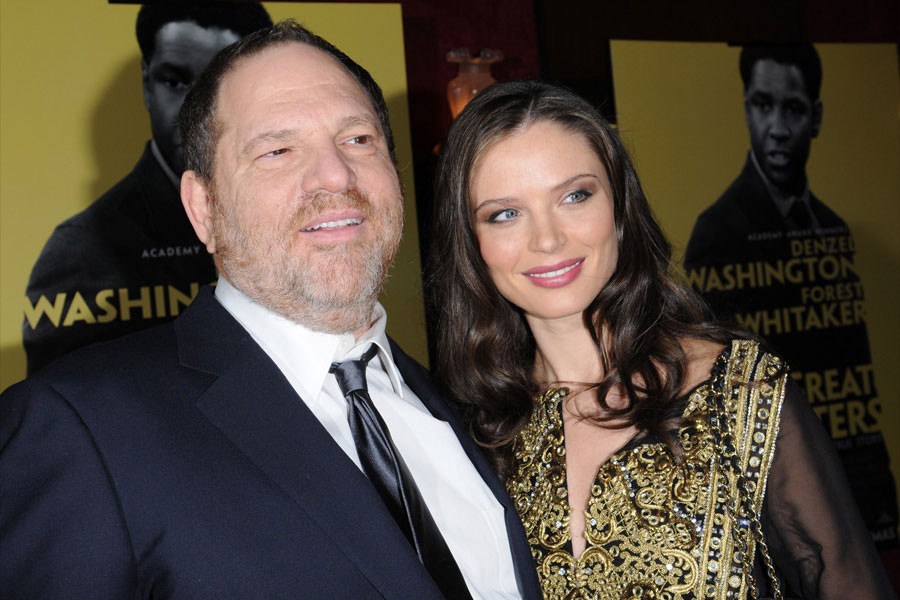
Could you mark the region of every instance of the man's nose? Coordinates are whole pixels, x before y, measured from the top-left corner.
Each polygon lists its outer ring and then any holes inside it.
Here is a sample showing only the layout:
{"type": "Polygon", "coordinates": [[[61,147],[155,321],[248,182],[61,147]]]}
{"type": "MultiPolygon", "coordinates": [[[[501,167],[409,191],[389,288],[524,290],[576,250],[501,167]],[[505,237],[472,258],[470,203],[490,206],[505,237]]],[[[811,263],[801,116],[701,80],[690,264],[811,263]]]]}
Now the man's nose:
{"type": "Polygon", "coordinates": [[[307,165],[303,175],[302,186],[303,191],[307,193],[314,193],[322,191],[337,193],[345,191],[356,183],[355,171],[347,159],[338,148],[326,146],[315,151],[307,165]]]}
{"type": "Polygon", "coordinates": [[[783,111],[779,109],[771,111],[770,120],[769,135],[777,139],[787,139],[790,135],[790,129],[783,111]]]}

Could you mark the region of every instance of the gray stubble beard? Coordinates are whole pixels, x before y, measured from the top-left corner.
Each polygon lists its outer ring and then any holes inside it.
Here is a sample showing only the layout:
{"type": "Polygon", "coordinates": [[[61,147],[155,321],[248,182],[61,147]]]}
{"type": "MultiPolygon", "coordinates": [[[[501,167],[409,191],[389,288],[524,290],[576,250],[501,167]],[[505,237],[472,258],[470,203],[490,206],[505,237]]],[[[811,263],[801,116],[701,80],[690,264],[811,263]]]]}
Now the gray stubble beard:
{"type": "MultiPolygon", "coordinates": [[[[382,221],[385,225],[378,230],[391,237],[352,247],[320,248],[318,258],[291,259],[289,248],[273,248],[282,255],[262,265],[253,263],[260,253],[249,251],[255,242],[242,235],[221,232],[216,225],[214,233],[217,249],[216,264],[229,282],[259,304],[284,317],[316,331],[339,334],[364,330],[371,324],[374,308],[399,249],[403,222],[402,197],[399,211],[375,215],[367,199],[357,191],[351,203],[363,208],[367,219],[382,221]],[[326,279],[333,276],[344,276],[347,285],[358,288],[346,293],[346,286],[336,290],[326,279]],[[273,269],[282,265],[292,266],[279,275],[273,269]],[[334,255],[330,265],[326,267],[327,254],[334,255]],[[236,248],[239,256],[232,257],[236,248]]],[[[229,219],[216,204],[214,224],[218,225],[229,219]]],[[[304,216],[297,214],[286,231],[298,231],[304,216]]]]}

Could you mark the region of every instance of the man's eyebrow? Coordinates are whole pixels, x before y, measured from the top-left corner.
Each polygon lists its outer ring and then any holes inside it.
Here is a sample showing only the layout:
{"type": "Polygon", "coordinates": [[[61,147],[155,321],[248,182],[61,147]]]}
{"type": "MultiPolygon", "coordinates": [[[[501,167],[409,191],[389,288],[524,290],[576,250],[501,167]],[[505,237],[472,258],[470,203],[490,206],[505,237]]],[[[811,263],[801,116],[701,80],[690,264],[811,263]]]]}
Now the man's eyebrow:
{"type": "MultiPolygon", "coordinates": [[[[282,142],[296,136],[298,130],[290,128],[271,130],[262,132],[251,138],[241,149],[241,154],[244,155],[251,153],[253,149],[260,144],[275,142],[282,142]]],[[[363,126],[375,128],[379,133],[381,132],[380,125],[373,117],[366,115],[351,115],[341,120],[340,125],[341,129],[359,126],[363,126]]]]}
{"type": "Polygon", "coordinates": [[[774,98],[772,94],[764,91],[759,90],[755,90],[746,95],[746,99],[751,102],[756,101],[754,102],[763,101],[772,102],[774,98]]]}
{"type": "Polygon", "coordinates": [[[358,115],[352,115],[344,118],[341,122],[341,127],[344,128],[359,126],[369,126],[374,127],[380,131],[380,124],[372,116],[360,114],[358,115]]]}
{"type": "Polygon", "coordinates": [[[170,62],[162,62],[157,65],[153,71],[168,74],[176,74],[180,76],[191,76],[191,71],[183,65],[170,62]]]}
{"type": "Polygon", "coordinates": [[[295,133],[295,129],[281,129],[279,130],[275,130],[265,131],[253,137],[245,144],[241,150],[241,154],[245,155],[251,152],[258,144],[273,142],[281,142],[287,140],[295,133]]]}
{"type": "Polygon", "coordinates": [[[788,102],[797,102],[801,103],[805,105],[811,104],[809,97],[805,92],[799,91],[795,91],[785,95],[786,96],[785,100],[788,102]]]}

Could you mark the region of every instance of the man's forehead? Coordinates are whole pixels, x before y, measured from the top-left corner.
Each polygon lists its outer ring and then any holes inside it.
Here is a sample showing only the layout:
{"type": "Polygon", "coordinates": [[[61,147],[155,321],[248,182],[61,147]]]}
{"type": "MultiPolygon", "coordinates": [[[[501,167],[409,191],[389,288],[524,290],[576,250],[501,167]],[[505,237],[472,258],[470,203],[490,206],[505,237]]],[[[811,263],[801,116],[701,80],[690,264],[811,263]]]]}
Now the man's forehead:
{"type": "Polygon", "coordinates": [[[288,40],[267,47],[237,60],[231,72],[243,70],[255,70],[262,66],[286,71],[295,70],[310,70],[321,73],[321,77],[332,76],[337,73],[344,77],[352,78],[350,74],[337,59],[323,50],[301,41],[288,40]]]}
{"type": "Polygon", "coordinates": [[[168,21],[161,24],[157,30],[155,35],[156,41],[163,37],[169,37],[181,35],[186,35],[189,37],[198,31],[206,31],[218,33],[226,33],[238,38],[242,37],[237,31],[223,24],[200,24],[196,20],[187,18],[168,21]]]}
{"type": "Polygon", "coordinates": [[[154,59],[158,55],[164,55],[167,60],[179,61],[179,53],[200,51],[213,54],[240,39],[240,34],[231,29],[214,25],[202,26],[191,20],[169,21],[158,29],[155,36],[154,59]]]}
{"type": "Polygon", "coordinates": [[[220,89],[220,98],[228,97],[236,92],[249,93],[259,92],[266,93],[283,89],[298,89],[319,87],[330,85],[341,87],[365,100],[368,106],[370,103],[367,94],[361,85],[337,59],[324,51],[304,43],[295,41],[288,41],[264,49],[256,53],[239,59],[223,77],[220,89]]]}
{"type": "Polygon", "coordinates": [[[799,66],[789,63],[778,62],[772,59],[763,59],[754,63],[751,73],[750,88],[763,86],[770,87],[791,88],[798,89],[805,93],[805,77],[799,66]]]}
{"type": "Polygon", "coordinates": [[[378,125],[378,115],[371,99],[362,86],[336,58],[317,48],[301,42],[289,41],[272,46],[238,60],[222,79],[217,96],[215,118],[221,134],[238,129],[245,135],[257,130],[264,130],[280,118],[296,118],[299,110],[311,117],[324,114],[346,123],[348,119],[378,125]]]}

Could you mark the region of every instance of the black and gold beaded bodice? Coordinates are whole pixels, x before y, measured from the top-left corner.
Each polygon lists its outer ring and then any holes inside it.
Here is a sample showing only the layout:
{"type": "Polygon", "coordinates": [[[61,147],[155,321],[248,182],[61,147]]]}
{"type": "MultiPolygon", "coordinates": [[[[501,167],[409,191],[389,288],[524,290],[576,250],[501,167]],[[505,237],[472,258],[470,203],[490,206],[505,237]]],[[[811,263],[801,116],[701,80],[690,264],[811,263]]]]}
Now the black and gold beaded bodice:
{"type": "Polygon", "coordinates": [[[786,381],[781,360],[761,352],[754,342],[736,341],[718,357],[709,379],[689,394],[684,412],[685,424],[677,433],[685,458],[679,463],[664,444],[652,440],[626,446],[600,467],[593,484],[585,516],[586,551],[577,559],[572,554],[566,474],[565,442],[561,406],[567,394],[565,389],[551,389],[538,397],[532,419],[515,440],[515,467],[507,486],[526,528],[545,598],[652,598],[677,600],[687,598],[746,598],[750,577],[767,474],[772,459],[786,381]]]}

